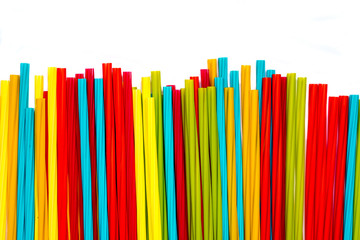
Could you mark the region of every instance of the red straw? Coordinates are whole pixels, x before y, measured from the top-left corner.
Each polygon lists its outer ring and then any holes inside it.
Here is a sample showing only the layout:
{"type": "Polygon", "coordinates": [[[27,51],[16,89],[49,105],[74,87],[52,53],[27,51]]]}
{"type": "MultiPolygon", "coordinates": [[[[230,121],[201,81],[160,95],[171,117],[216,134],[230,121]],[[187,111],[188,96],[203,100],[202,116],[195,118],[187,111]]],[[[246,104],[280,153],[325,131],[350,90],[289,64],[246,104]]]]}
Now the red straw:
{"type": "Polygon", "coordinates": [[[333,239],[342,239],[343,235],[343,229],[344,207],[344,198],[345,190],[344,192],[345,180],[345,169],[347,149],[348,120],[349,102],[349,96],[339,96],[339,125],[338,148],[338,154],[335,169],[335,183],[334,206],[334,214],[333,235],[333,239]]]}
{"type": "Polygon", "coordinates": [[[315,198],[315,224],[316,222],[315,231],[315,239],[324,239],[324,229],[326,198],[325,185],[325,174],[331,174],[325,172],[326,148],[327,141],[326,136],[326,123],[327,89],[327,84],[318,84],[319,94],[317,104],[318,108],[317,112],[317,118],[318,124],[316,130],[318,132],[317,135],[316,152],[317,150],[316,159],[316,163],[315,172],[316,170],[315,179],[315,194],[317,195],[315,198]]]}
{"type": "Polygon", "coordinates": [[[115,108],[115,124],[116,152],[116,160],[117,174],[116,178],[117,182],[117,194],[118,198],[117,200],[119,215],[119,235],[120,239],[128,239],[128,223],[127,204],[126,175],[126,163],[125,148],[124,111],[124,99],[123,92],[121,68],[113,68],[114,110],[115,108]]]}
{"type": "Polygon", "coordinates": [[[335,166],[337,155],[337,143],[339,122],[338,113],[339,115],[338,102],[339,97],[329,97],[328,135],[327,163],[325,167],[326,169],[325,178],[326,178],[325,182],[326,186],[325,190],[326,192],[326,204],[325,208],[326,210],[324,222],[324,239],[332,239],[333,220],[333,202],[334,184],[335,166]]]}
{"type": "Polygon", "coordinates": [[[202,69],[200,70],[201,82],[201,87],[204,88],[208,88],[206,87],[210,86],[209,74],[209,70],[207,69],[202,69]]]}
{"type": "Polygon", "coordinates": [[[127,170],[127,201],[128,211],[129,235],[129,239],[136,240],[137,238],[137,221],[136,198],[135,170],[134,138],[133,104],[132,89],[132,76],[131,72],[123,72],[124,81],[125,117],[125,122],[126,148],[127,170]]]}
{"type": "Polygon", "coordinates": [[[80,137],[79,116],[78,95],[78,79],[82,79],[84,78],[84,74],[75,74],[74,92],[74,96],[75,120],[75,144],[76,160],[77,164],[76,165],[76,175],[78,186],[78,192],[77,190],[78,198],[78,206],[80,222],[80,239],[82,240],[84,239],[83,206],[82,182],[81,171],[81,160],[80,141],[80,137]]]}
{"type": "Polygon", "coordinates": [[[271,114],[271,78],[263,78],[262,83],[262,104],[261,137],[261,159],[260,170],[261,192],[261,224],[261,231],[260,235],[262,240],[270,240],[270,205],[271,201],[270,197],[270,128],[271,124],[270,120],[271,114]]]}
{"type": "Polygon", "coordinates": [[[114,117],[113,94],[112,69],[112,63],[102,64],[103,75],[104,95],[105,118],[106,134],[106,154],[107,176],[107,185],[108,203],[109,235],[109,239],[112,240],[119,239],[118,224],[118,213],[117,204],[116,187],[116,183],[115,148],[115,140],[114,117]]]}
{"type": "Polygon", "coordinates": [[[177,218],[179,239],[188,240],[188,227],[187,204],[186,188],[185,175],[185,165],[184,152],[183,133],[182,124],[181,101],[181,95],[180,90],[176,90],[173,87],[173,105],[174,113],[173,111],[174,119],[174,133],[175,167],[176,185],[177,207],[177,218]]]}
{"type": "Polygon", "coordinates": [[[94,69],[85,69],[85,76],[87,84],[87,94],[88,106],[89,128],[89,142],[90,150],[91,170],[92,192],[92,199],[93,221],[93,239],[98,240],[99,237],[98,232],[98,197],[97,199],[98,194],[97,179],[96,156],[96,147],[95,122],[94,87],[94,69]]]}
{"type": "MultiPolygon", "coordinates": [[[[281,77],[281,109],[282,119],[281,123],[282,133],[282,160],[281,164],[282,168],[281,175],[282,173],[282,200],[285,205],[286,193],[286,172],[285,174],[286,168],[286,111],[287,105],[286,107],[287,97],[287,77],[281,77]]],[[[283,223],[283,227],[282,234],[283,234],[282,239],[285,239],[285,209],[283,206],[281,209],[281,223],[283,223]]]]}
{"type": "MultiPolygon", "coordinates": [[[[43,96],[45,100],[45,156],[46,174],[46,179],[47,185],[46,183],[47,189],[47,202],[48,200],[48,192],[49,194],[48,185],[48,91],[44,91],[43,94],[43,96]]],[[[48,205],[48,202],[47,203],[48,205]]]]}
{"type": "Polygon", "coordinates": [[[75,94],[75,78],[67,78],[66,82],[67,104],[67,112],[68,138],[67,140],[68,146],[69,184],[69,200],[71,204],[69,204],[69,209],[70,231],[70,239],[79,239],[78,224],[78,215],[79,211],[78,206],[78,192],[77,163],[77,157],[75,143],[76,136],[75,131],[75,94]]]}
{"type": "Polygon", "coordinates": [[[318,86],[314,84],[309,84],[309,100],[308,123],[308,127],[306,161],[306,168],[305,191],[306,192],[305,199],[305,239],[314,239],[314,231],[315,219],[314,212],[315,180],[316,155],[317,131],[317,118],[318,90],[318,86]]]}
{"type": "Polygon", "coordinates": [[[273,88],[273,103],[272,107],[273,111],[273,150],[272,155],[273,167],[272,184],[273,190],[272,201],[272,205],[273,239],[284,239],[285,233],[284,231],[285,227],[285,222],[284,215],[282,212],[283,207],[285,203],[284,198],[284,187],[283,182],[285,165],[284,167],[285,160],[284,151],[283,149],[284,145],[283,141],[284,141],[283,125],[287,125],[283,121],[283,111],[285,111],[282,104],[283,96],[283,89],[281,75],[279,74],[274,74],[273,77],[272,90],[273,88]]]}
{"type": "Polygon", "coordinates": [[[67,220],[67,176],[68,172],[67,167],[67,147],[66,143],[67,141],[67,137],[66,102],[66,68],[57,68],[57,105],[57,131],[58,165],[58,179],[57,183],[58,187],[58,196],[57,200],[58,208],[58,229],[59,239],[68,239],[67,220]]]}

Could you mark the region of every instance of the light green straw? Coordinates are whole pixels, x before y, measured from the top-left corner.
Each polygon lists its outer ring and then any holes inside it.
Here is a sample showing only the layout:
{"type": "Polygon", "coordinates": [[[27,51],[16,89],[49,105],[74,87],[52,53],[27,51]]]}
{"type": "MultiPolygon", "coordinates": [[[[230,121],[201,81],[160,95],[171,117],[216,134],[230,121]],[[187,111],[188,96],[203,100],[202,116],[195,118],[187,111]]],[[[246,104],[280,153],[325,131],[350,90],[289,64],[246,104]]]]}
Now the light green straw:
{"type": "Polygon", "coordinates": [[[204,217],[204,240],[214,239],[213,230],[212,196],[211,187],[210,165],[209,152],[209,131],[208,108],[207,93],[205,88],[199,88],[198,92],[199,96],[199,123],[200,145],[201,167],[202,177],[203,195],[204,217]]]}
{"type": "Polygon", "coordinates": [[[296,126],[295,131],[296,138],[295,145],[296,160],[295,161],[295,173],[296,177],[295,186],[295,240],[303,240],[303,225],[304,191],[304,181],[305,151],[305,115],[306,93],[306,85],[307,79],[304,77],[299,77],[297,82],[296,105],[296,109],[295,109],[297,116],[295,119],[296,126]]]}
{"type": "Polygon", "coordinates": [[[208,87],[207,90],[208,99],[209,103],[208,102],[209,125],[210,154],[211,164],[212,194],[213,198],[212,199],[214,227],[214,239],[222,239],[222,199],[221,186],[220,163],[219,147],[218,136],[217,119],[216,102],[216,87],[208,87]]]}
{"type": "Polygon", "coordinates": [[[160,203],[160,208],[162,231],[162,235],[164,240],[168,240],[167,218],[166,195],[165,183],[164,170],[164,159],[163,126],[162,103],[161,82],[160,71],[151,71],[151,81],[152,95],[154,99],[155,105],[155,127],[158,152],[157,150],[158,164],[159,185],[160,203]]]}
{"type": "MultiPolygon", "coordinates": [[[[357,144],[355,170],[355,181],[354,202],[354,210],[353,227],[354,231],[353,232],[353,239],[360,239],[360,230],[359,232],[360,226],[360,121],[358,121],[358,126],[357,133],[358,131],[357,138],[357,144]]],[[[359,110],[360,108],[360,101],[359,103],[359,110]]]]}

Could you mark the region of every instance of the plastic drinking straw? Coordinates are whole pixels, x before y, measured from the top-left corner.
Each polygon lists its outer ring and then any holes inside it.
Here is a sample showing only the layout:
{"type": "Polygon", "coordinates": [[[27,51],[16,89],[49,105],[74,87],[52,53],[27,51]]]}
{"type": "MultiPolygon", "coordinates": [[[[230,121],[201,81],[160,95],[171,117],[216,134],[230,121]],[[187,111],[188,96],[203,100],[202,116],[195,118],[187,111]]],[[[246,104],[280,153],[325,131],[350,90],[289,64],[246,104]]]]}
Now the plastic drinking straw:
{"type": "Polygon", "coordinates": [[[188,136],[189,136],[188,141],[189,146],[188,148],[189,152],[190,172],[191,189],[192,215],[192,220],[194,232],[195,239],[202,239],[202,232],[201,209],[201,181],[199,161],[199,157],[198,138],[197,133],[195,112],[194,101],[194,85],[192,80],[185,80],[186,109],[187,113],[186,118],[187,116],[188,136]]]}
{"type": "Polygon", "coordinates": [[[71,204],[69,204],[69,210],[70,232],[70,239],[79,239],[78,212],[79,212],[78,195],[78,190],[77,167],[77,158],[76,145],[75,112],[75,78],[67,78],[66,82],[67,100],[67,110],[68,140],[68,151],[69,187],[69,197],[71,200],[71,204]]]}
{"type": "Polygon", "coordinates": [[[234,88],[225,88],[225,128],[227,147],[227,175],[228,191],[229,213],[229,231],[230,239],[239,239],[238,219],[237,215],[236,184],[236,157],[235,142],[234,103],[234,88]]]}
{"type": "Polygon", "coordinates": [[[324,239],[332,239],[333,210],[334,178],[336,157],[337,155],[337,149],[338,127],[339,120],[338,115],[338,97],[329,97],[328,123],[328,138],[327,159],[327,163],[324,167],[326,172],[325,178],[326,182],[324,183],[325,187],[326,194],[325,198],[326,204],[325,208],[326,212],[325,211],[324,226],[324,239]]]}
{"type": "Polygon", "coordinates": [[[295,173],[296,177],[295,186],[295,238],[297,240],[303,240],[303,226],[304,192],[305,173],[304,169],[305,163],[305,120],[306,98],[306,83],[307,79],[303,77],[299,77],[297,81],[296,104],[295,108],[297,116],[295,121],[296,123],[295,136],[296,134],[296,154],[295,173]]]}
{"type": "Polygon", "coordinates": [[[236,165],[236,188],[237,210],[238,221],[239,227],[238,225],[239,231],[239,239],[242,240],[244,239],[244,220],[243,197],[243,179],[242,156],[242,152],[241,129],[241,125],[240,102],[240,98],[239,75],[239,71],[230,71],[230,87],[234,88],[234,105],[235,127],[235,131],[236,165]]]}
{"type": "Polygon", "coordinates": [[[260,178],[261,183],[260,190],[260,195],[261,199],[260,203],[261,215],[261,231],[260,235],[262,240],[270,240],[271,233],[270,230],[270,208],[271,204],[270,200],[271,198],[270,179],[270,139],[271,117],[271,78],[262,78],[262,108],[261,135],[261,151],[260,178]]]}
{"type": "Polygon", "coordinates": [[[162,88],[164,94],[163,99],[164,109],[163,107],[164,127],[164,135],[165,157],[165,176],[167,200],[168,212],[168,217],[167,215],[169,230],[168,228],[169,239],[178,239],[177,228],[176,203],[175,190],[175,184],[174,161],[174,138],[173,121],[172,98],[172,86],[162,88]]]}
{"type": "Polygon", "coordinates": [[[201,86],[202,88],[206,88],[210,86],[209,70],[207,69],[201,69],[200,72],[201,82],[201,86]]]}
{"type": "Polygon", "coordinates": [[[338,147],[337,151],[338,151],[335,174],[335,183],[334,206],[334,222],[333,239],[342,239],[343,235],[344,209],[345,180],[346,155],[347,141],[348,130],[349,104],[349,96],[339,96],[339,126],[338,147]]]}
{"type": "Polygon", "coordinates": [[[35,101],[35,160],[36,168],[38,179],[38,212],[39,216],[38,223],[38,239],[41,240],[48,239],[48,221],[46,218],[48,210],[47,196],[46,168],[45,161],[45,99],[41,98],[37,98],[35,101]]]}
{"type": "Polygon", "coordinates": [[[209,123],[209,140],[210,148],[211,170],[211,177],[212,179],[211,190],[213,198],[213,208],[214,230],[214,239],[222,239],[222,204],[221,183],[220,164],[219,145],[218,132],[217,115],[216,108],[217,104],[216,97],[216,87],[208,87],[207,92],[208,99],[209,103],[208,105],[209,123]]]}
{"type": "Polygon", "coordinates": [[[19,99],[20,75],[10,75],[9,90],[9,116],[8,125],[9,129],[8,142],[8,169],[7,184],[8,182],[7,191],[7,202],[8,206],[7,211],[7,220],[8,224],[7,233],[8,239],[16,239],[16,218],[17,206],[16,202],[17,196],[17,167],[18,145],[18,138],[19,116],[19,99]]]}
{"type": "MultiPolygon", "coordinates": [[[[346,169],[345,196],[344,219],[344,239],[352,239],[353,235],[353,212],[354,192],[355,170],[355,161],[356,149],[357,127],[358,123],[359,95],[350,95],[349,100],[349,116],[348,135],[347,146],[346,169]]],[[[356,229],[357,232],[360,229],[356,229]]]]}
{"type": "Polygon", "coordinates": [[[66,68],[57,68],[56,95],[57,121],[57,125],[58,159],[58,182],[57,186],[58,192],[58,197],[57,201],[58,207],[58,230],[60,239],[68,239],[67,222],[67,172],[68,174],[67,165],[67,147],[66,143],[67,139],[67,132],[66,109],[66,68]]]}
{"type": "Polygon", "coordinates": [[[127,167],[127,202],[129,237],[131,239],[137,239],[137,233],[136,202],[136,198],[135,167],[134,141],[133,101],[132,90],[132,77],[131,72],[123,72],[124,81],[123,79],[124,89],[124,98],[125,102],[124,106],[125,110],[125,139],[127,167]]]}
{"type": "Polygon", "coordinates": [[[219,73],[218,77],[222,78],[224,82],[223,84],[224,88],[227,88],[228,86],[228,58],[226,57],[220,57],[222,58],[218,58],[218,73],[219,73]]]}
{"type": "Polygon", "coordinates": [[[360,121],[358,121],[357,132],[357,144],[356,149],[355,178],[355,183],[354,188],[355,186],[354,199],[354,210],[353,229],[354,227],[353,235],[353,239],[359,239],[360,237],[360,232],[355,230],[360,228],[360,184],[360,134],[360,121]]]}
{"type": "Polygon", "coordinates": [[[1,134],[0,141],[0,180],[1,184],[0,199],[0,238],[5,240],[6,228],[7,224],[6,215],[6,210],[9,205],[7,202],[7,185],[8,151],[8,135],[9,107],[9,81],[1,81],[1,98],[0,133],[1,134]]]}
{"type": "MultiPolygon", "coordinates": [[[[260,239],[260,141],[259,118],[259,111],[251,111],[250,120],[250,138],[251,164],[250,162],[251,168],[252,195],[253,201],[252,199],[253,204],[252,215],[253,215],[252,220],[252,239],[260,239]]],[[[251,105],[251,109],[259,109],[258,103],[259,99],[258,90],[251,90],[250,93],[251,105]]]]}
{"type": "MultiPolygon", "coordinates": [[[[281,167],[282,165],[282,186],[281,184],[282,190],[282,198],[283,206],[285,205],[286,183],[285,185],[286,179],[286,174],[285,170],[286,164],[285,158],[286,160],[286,115],[287,83],[287,77],[281,77],[281,129],[283,137],[282,138],[282,142],[281,146],[282,154],[283,157],[281,167]]],[[[281,220],[282,224],[283,224],[281,229],[282,231],[282,239],[285,239],[285,208],[283,207],[281,209],[281,220]]]]}
{"type": "Polygon", "coordinates": [[[273,95],[272,107],[273,111],[273,158],[272,156],[273,162],[272,187],[273,188],[272,201],[272,214],[273,229],[272,233],[273,235],[273,239],[283,239],[284,235],[284,231],[285,223],[282,217],[282,208],[285,204],[284,200],[283,185],[283,178],[284,170],[283,172],[284,162],[283,139],[284,135],[282,130],[282,124],[287,124],[281,120],[283,120],[282,113],[285,109],[282,109],[281,100],[282,100],[281,91],[282,86],[280,74],[273,75],[272,89],[273,95]]]}
{"type": "Polygon", "coordinates": [[[227,160],[226,146],[225,127],[225,123],[224,100],[224,82],[222,78],[215,78],[215,82],[217,99],[217,118],[219,138],[219,142],[220,164],[221,178],[222,200],[222,227],[223,239],[229,239],[228,207],[228,203],[227,174],[227,168],[226,164],[227,160]]]}
{"type": "Polygon", "coordinates": [[[243,160],[244,194],[244,212],[245,240],[251,240],[252,216],[251,211],[252,207],[250,187],[251,183],[250,179],[250,170],[249,166],[250,162],[250,121],[250,79],[251,67],[248,65],[242,65],[241,68],[241,112],[242,122],[243,144],[243,160]]]}
{"type": "Polygon", "coordinates": [[[86,92],[87,94],[86,83],[86,79],[78,79],[78,93],[79,115],[80,136],[81,146],[80,150],[81,152],[81,171],[82,175],[83,195],[83,201],[84,225],[84,239],[89,240],[93,239],[93,228],[92,205],[91,182],[91,170],[89,142],[89,129],[88,118],[87,99],[86,92]]]}
{"type": "Polygon", "coordinates": [[[184,148],[183,135],[182,122],[181,101],[181,97],[180,90],[176,90],[173,87],[173,104],[174,138],[174,156],[175,160],[176,196],[177,217],[178,229],[178,235],[179,239],[187,240],[189,235],[188,226],[188,211],[186,191],[185,169],[184,148]]]}
{"type": "Polygon", "coordinates": [[[26,151],[25,168],[25,210],[26,208],[25,215],[25,239],[33,239],[34,235],[35,208],[34,199],[34,108],[27,108],[25,114],[26,114],[25,119],[25,147],[26,151]]]}
{"type": "Polygon", "coordinates": [[[115,153],[115,141],[114,118],[113,93],[112,70],[112,63],[105,63],[102,65],[103,71],[104,97],[105,115],[105,127],[106,131],[105,135],[106,139],[106,152],[107,174],[108,198],[109,220],[109,236],[111,240],[120,238],[119,237],[118,210],[117,205],[116,186],[116,178],[115,153]]]}
{"type": "Polygon", "coordinates": [[[95,89],[94,93],[95,103],[95,112],[96,134],[96,155],[97,163],[98,195],[99,199],[98,203],[99,215],[99,238],[103,240],[109,240],[108,218],[107,197],[107,188],[106,169],[105,146],[105,124],[104,105],[103,84],[103,80],[100,78],[95,78],[94,81],[95,89]]]}
{"type": "Polygon", "coordinates": [[[141,91],[137,89],[133,89],[133,98],[134,120],[134,127],[135,149],[135,167],[136,185],[137,215],[137,219],[138,239],[146,239],[146,209],[145,186],[145,178],[144,155],[144,148],[143,129],[142,110],[142,106],[141,91]]]}
{"type": "Polygon", "coordinates": [[[189,149],[189,140],[188,121],[187,119],[188,117],[186,99],[186,92],[185,88],[181,88],[181,99],[182,113],[183,133],[184,137],[185,155],[185,167],[186,185],[188,209],[188,223],[189,235],[189,239],[194,238],[194,233],[193,214],[192,215],[193,208],[191,199],[191,184],[190,161],[189,156],[190,158],[189,149]]]}
{"type": "Polygon", "coordinates": [[[305,197],[305,239],[312,239],[314,235],[314,226],[315,225],[314,212],[315,178],[316,142],[317,137],[316,136],[317,120],[316,122],[317,112],[318,86],[314,84],[310,84],[309,87],[308,127],[306,157],[306,167],[305,192],[307,193],[305,197]]]}
{"type": "Polygon", "coordinates": [[[117,151],[115,152],[116,156],[116,178],[117,199],[117,203],[119,214],[119,236],[122,240],[129,236],[128,229],[127,198],[126,181],[127,177],[126,173],[127,167],[126,162],[127,164],[126,158],[125,135],[124,100],[123,85],[121,68],[113,68],[113,81],[114,103],[114,109],[116,109],[114,116],[115,116],[115,144],[117,151]]]}
{"type": "Polygon", "coordinates": [[[317,102],[318,109],[317,112],[318,116],[317,117],[318,124],[317,131],[317,140],[316,147],[317,151],[316,160],[316,166],[315,170],[316,174],[315,182],[316,180],[315,191],[316,196],[315,199],[315,219],[316,223],[315,228],[315,239],[323,239],[325,206],[326,205],[325,198],[326,200],[325,188],[325,174],[330,174],[325,171],[326,147],[327,142],[326,135],[326,118],[327,90],[327,84],[319,84],[319,96],[317,102]]]}
{"type": "Polygon", "coordinates": [[[29,90],[29,71],[30,65],[26,63],[20,63],[20,81],[19,104],[19,120],[18,155],[18,170],[17,174],[18,178],[17,197],[17,239],[24,239],[25,215],[25,202],[24,198],[25,190],[25,144],[24,138],[25,134],[25,110],[28,106],[29,90]]]}
{"type": "Polygon", "coordinates": [[[164,238],[164,240],[168,239],[167,213],[166,198],[166,193],[164,175],[164,160],[163,137],[163,125],[162,106],[161,83],[160,71],[151,71],[151,85],[152,95],[154,99],[155,105],[155,119],[156,123],[155,128],[156,133],[157,149],[158,172],[159,176],[160,205],[162,226],[162,235],[164,238]]]}
{"type": "MultiPolygon", "coordinates": [[[[144,104],[143,115],[144,113],[144,140],[145,154],[146,184],[146,191],[148,208],[149,224],[149,239],[152,240],[158,239],[162,239],[161,217],[160,212],[160,201],[158,177],[157,152],[155,129],[155,103],[154,99],[146,95],[143,100],[144,104]]],[[[150,89],[150,85],[149,84],[145,86],[149,88],[144,91],[149,93],[150,89]]],[[[145,80],[148,81],[149,79],[145,80]]]]}
{"type": "Polygon", "coordinates": [[[94,68],[85,69],[85,75],[87,86],[87,98],[88,106],[89,128],[89,143],[90,149],[91,171],[92,197],[93,224],[93,234],[94,240],[99,240],[98,225],[98,194],[97,179],[96,156],[96,151],[95,118],[94,94],[94,68]]]}
{"type": "Polygon", "coordinates": [[[256,63],[256,88],[259,92],[259,116],[260,125],[261,127],[261,122],[262,116],[261,118],[262,100],[262,79],[266,76],[265,67],[265,60],[257,60],[256,63]]]}
{"type": "Polygon", "coordinates": [[[208,109],[208,103],[206,91],[206,88],[199,88],[199,119],[200,133],[199,137],[200,141],[200,154],[202,162],[202,169],[201,173],[202,179],[203,199],[204,211],[204,239],[214,239],[213,220],[212,195],[211,188],[212,181],[211,183],[210,161],[209,154],[210,154],[209,145],[209,132],[208,109]]]}
{"type": "Polygon", "coordinates": [[[215,59],[208,59],[207,61],[207,65],[209,70],[209,74],[210,86],[215,86],[215,78],[218,77],[217,72],[218,72],[217,67],[217,60],[215,59]]]}
{"type": "Polygon", "coordinates": [[[285,166],[286,176],[286,183],[285,206],[285,229],[287,239],[294,239],[294,206],[295,208],[294,199],[295,175],[296,149],[296,117],[297,118],[295,101],[296,101],[296,73],[288,73],[287,76],[287,91],[286,114],[286,162],[285,166]]]}

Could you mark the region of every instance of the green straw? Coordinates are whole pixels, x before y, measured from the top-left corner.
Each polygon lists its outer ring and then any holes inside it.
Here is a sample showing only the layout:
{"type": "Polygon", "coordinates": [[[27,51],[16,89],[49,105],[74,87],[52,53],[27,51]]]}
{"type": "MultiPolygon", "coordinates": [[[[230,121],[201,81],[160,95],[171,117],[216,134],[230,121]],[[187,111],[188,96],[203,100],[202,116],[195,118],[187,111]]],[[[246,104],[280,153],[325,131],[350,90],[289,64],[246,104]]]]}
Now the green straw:
{"type": "Polygon", "coordinates": [[[296,90],[296,73],[287,74],[287,86],[286,121],[286,128],[287,126],[286,135],[286,171],[286,187],[285,210],[285,227],[286,239],[294,239],[294,182],[295,184],[294,173],[295,167],[294,167],[296,155],[295,151],[296,143],[295,126],[296,112],[295,108],[296,90]]]}
{"type": "Polygon", "coordinates": [[[303,240],[303,223],[304,201],[304,180],[305,174],[304,170],[305,162],[305,120],[306,98],[306,85],[307,79],[304,77],[299,77],[297,83],[296,106],[296,110],[297,116],[295,120],[296,124],[295,132],[296,138],[295,149],[296,153],[295,172],[296,176],[295,187],[295,240],[303,240]]]}
{"type": "Polygon", "coordinates": [[[209,125],[209,133],[210,149],[211,169],[212,193],[213,199],[212,197],[214,228],[214,239],[222,239],[222,201],[221,186],[220,163],[219,147],[218,136],[217,117],[216,104],[217,106],[216,97],[216,87],[208,87],[207,92],[209,104],[208,103],[209,125]]]}
{"type": "Polygon", "coordinates": [[[159,185],[160,201],[160,206],[162,226],[162,235],[164,240],[168,240],[167,217],[166,194],[165,184],[164,167],[164,153],[163,130],[162,101],[161,86],[161,82],[160,71],[151,71],[151,81],[152,95],[154,99],[155,103],[155,127],[158,152],[157,150],[158,164],[159,185]]]}
{"type": "Polygon", "coordinates": [[[201,165],[202,178],[203,194],[204,216],[204,239],[214,239],[213,224],[212,200],[211,183],[210,165],[209,152],[209,131],[208,108],[208,104],[206,90],[205,88],[199,88],[198,92],[199,94],[199,123],[200,145],[201,165]]]}

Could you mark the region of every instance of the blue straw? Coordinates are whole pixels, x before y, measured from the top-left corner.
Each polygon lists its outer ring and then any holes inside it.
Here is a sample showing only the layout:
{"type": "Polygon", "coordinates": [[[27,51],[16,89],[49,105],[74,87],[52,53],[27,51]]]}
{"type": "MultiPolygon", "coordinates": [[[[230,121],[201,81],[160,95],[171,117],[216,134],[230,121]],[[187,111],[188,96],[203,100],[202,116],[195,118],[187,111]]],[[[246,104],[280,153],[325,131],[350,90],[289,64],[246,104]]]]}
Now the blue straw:
{"type": "Polygon", "coordinates": [[[257,60],[256,63],[256,89],[258,90],[259,96],[259,123],[261,127],[261,122],[262,104],[262,80],[265,76],[265,60],[257,60]]]}
{"type": "MultiPolygon", "coordinates": [[[[270,177],[272,180],[272,114],[270,114],[270,177]]],[[[267,70],[266,73],[266,77],[271,78],[271,84],[272,82],[272,77],[275,73],[276,74],[275,70],[267,70]]],[[[270,208],[270,239],[272,239],[272,221],[271,223],[272,216],[272,212],[270,208]]],[[[270,194],[272,194],[272,183],[270,180],[270,194]]],[[[270,203],[272,206],[272,198],[270,195],[270,203]]],[[[261,129],[261,124],[260,127],[261,129]]]]}
{"type": "MultiPolygon", "coordinates": [[[[358,122],[359,100],[359,95],[350,95],[349,100],[349,114],[348,137],[347,146],[346,169],[345,197],[344,220],[344,240],[352,239],[353,233],[353,203],[354,193],[355,171],[355,164],[356,148],[357,128],[358,122]]],[[[358,231],[359,229],[355,230],[358,231]]]]}
{"type": "Polygon", "coordinates": [[[223,79],[223,88],[228,87],[228,58],[226,57],[221,57],[223,58],[218,58],[218,65],[219,77],[223,79]]]}
{"type": "Polygon", "coordinates": [[[227,176],[227,157],[226,148],[225,125],[225,115],[224,108],[225,110],[224,101],[224,89],[225,81],[220,77],[215,78],[215,82],[217,97],[217,112],[218,128],[219,138],[220,160],[221,177],[222,195],[222,207],[223,239],[229,239],[228,207],[227,176]]]}
{"type": "Polygon", "coordinates": [[[79,115],[80,134],[81,156],[81,171],[82,175],[83,197],[83,207],[84,229],[84,240],[93,240],[93,223],[92,208],[91,171],[90,159],[89,136],[88,109],[87,98],[86,79],[78,79],[78,93],[79,115]]]}
{"type": "Polygon", "coordinates": [[[26,124],[25,133],[25,153],[26,151],[25,160],[25,205],[26,209],[25,214],[25,239],[34,239],[35,212],[34,195],[34,108],[27,108],[25,112],[25,126],[26,124]]]}
{"type": "Polygon", "coordinates": [[[97,163],[98,185],[98,190],[99,228],[99,233],[100,239],[108,240],[109,238],[108,220],[107,201],[107,189],[106,168],[105,145],[105,127],[104,123],[105,119],[104,114],[104,108],[103,85],[103,78],[94,78],[95,90],[95,115],[96,131],[97,163]]]}
{"type": "Polygon", "coordinates": [[[26,63],[20,63],[20,82],[19,105],[19,115],[18,150],[18,178],[17,201],[17,239],[24,239],[25,227],[25,191],[25,137],[25,110],[28,106],[29,90],[29,71],[30,65],[26,63]]]}
{"type": "Polygon", "coordinates": [[[176,208],[175,183],[174,168],[174,143],[173,122],[172,99],[172,87],[168,86],[163,88],[163,99],[164,105],[163,109],[164,113],[163,115],[164,121],[164,134],[165,156],[165,168],[166,188],[167,200],[168,228],[168,234],[170,240],[177,240],[177,231],[176,208]]]}
{"type": "Polygon", "coordinates": [[[242,153],[241,130],[241,125],[240,121],[241,117],[240,110],[239,82],[239,71],[230,71],[230,87],[234,88],[234,100],[235,132],[235,144],[236,152],[235,150],[236,156],[236,169],[237,203],[237,212],[238,216],[239,234],[239,239],[242,240],[244,239],[244,226],[243,203],[243,180],[242,157],[242,153]]]}

